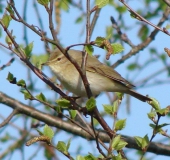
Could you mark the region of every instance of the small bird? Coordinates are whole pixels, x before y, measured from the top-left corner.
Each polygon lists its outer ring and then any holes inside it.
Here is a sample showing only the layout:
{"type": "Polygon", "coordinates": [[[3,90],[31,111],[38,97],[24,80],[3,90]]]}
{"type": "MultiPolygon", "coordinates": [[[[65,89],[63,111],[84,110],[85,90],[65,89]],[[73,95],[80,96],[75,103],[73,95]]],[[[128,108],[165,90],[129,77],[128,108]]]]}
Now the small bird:
{"type": "MultiPolygon", "coordinates": [[[[135,87],[135,86],[126,80],[117,72],[110,67],[102,63],[95,57],[91,55],[87,55],[86,68],[86,74],[93,96],[97,96],[98,95],[102,92],[119,92],[128,94],[144,102],[149,101],[151,101],[151,99],[145,96],[138,93],[131,88],[135,87]]],[[[69,91],[73,93],[78,96],[85,97],[87,97],[86,91],[83,82],[79,73],[75,67],[64,55],[59,49],[55,49],[50,55],[49,59],[46,63],[42,64],[45,65],[49,66],[63,86],[69,91]]],[[[68,52],[69,56],[70,56],[75,59],[79,66],[81,66],[82,60],[82,51],[74,50],[69,50],[68,52]]]]}

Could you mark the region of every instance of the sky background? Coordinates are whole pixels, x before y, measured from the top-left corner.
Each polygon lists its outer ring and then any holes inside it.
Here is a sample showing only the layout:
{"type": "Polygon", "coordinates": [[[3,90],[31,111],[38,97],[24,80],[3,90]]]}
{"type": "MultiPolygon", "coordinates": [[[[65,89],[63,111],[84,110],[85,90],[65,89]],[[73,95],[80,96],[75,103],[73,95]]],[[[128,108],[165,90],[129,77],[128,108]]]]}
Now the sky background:
{"type": "MultiPolygon", "coordinates": [[[[120,110],[118,114],[118,119],[127,119],[127,123],[124,130],[119,133],[130,136],[140,136],[142,137],[148,134],[149,138],[152,134],[152,130],[149,125],[150,121],[148,120],[147,115],[151,108],[147,103],[139,102],[136,98],[131,98],[130,113],[127,113],[126,103],[125,98],[122,102],[120,110]]],[[[64,47],[74,44],[84,42],[86,34],[80,35],[81,31],[85,28],[85,22],[75,26],[75,21],[79,15],[80,12],[71,5],[67,13],[63,12],[61,17],[62,21],[61,31],[58,37],[63,45],[64,47]]],[[[16,58],[14,62],[11,66],[6,68],[0,72],[0,90],[12,97],[26,104],[29,103],[20,92],[20,88],[18,86],[10,84],[6,79],[8,72],[13,73],[17,80],[22,79],[28,80],[27,69],[15,55],[16,58]]],[[[116,69],[124,78],[127,78],[132,81],[134,85],[138,86],[139,81],[147,76],[163,67],[162,62],[155,63],[142,71],[140,75],[137,74],[138,70],[131,73],[133,74],[128,74],[126,68],[130,63],[135,61],[135,56],[133,56],[124,63],[118,66],[116,69]]],[[[156,98],[160,103],[161,107],[163,108],[169,105],[170,88],[169,84],[165,84],[152,87],[142,88],[137,89],[138,92],[145,95],[147,94],[152,97],[156,98]]],[[[106,36],[105,27],[111,25],[110,16],[114,16],[116,20],[118,16],[113,7],[106,6],[102,9],[93,34],[91,40],[95,40],[96,36],[106,36]]],[[[77,137],[72,139],[72,141],[69,152],[75,157],[75,149],[78,148],[77,142],[81,142],[82,148],[81,154],[86,155],[90,152],[98,154],[94,145],[90,145],[93,143],[81,138],[77,137]]],[[[137,37],[137,31],[142,22],[138,22],[138,26],[135,26],[137,20],[131,18],[128,11],[124,18],[126,23],[131,29],[126,33],[135,45],[141,42],[137,37]]],[[[164,48],[169,46],[170,37],[165,34],[160,32],[154,41],[148,46],[156,48],[159,53],[164,53],[164,48]]],[[[29,35],[28,38],[29,42],[34,42],[33,53],[38,54],[46,53],[45,52],[43,44],[39,37],[32,31],[28,30],[29,35]]],[[[10,25],[10,29],[13,29],[13,33],[17,36],[16,40],[19,44],[23,44],[23,25],[12,21],[10,25]]],[[[33,7],[33,2],[29,0],[27,7],[27,22],[30,24],[39,25],[38,24],[33,7]]],[[[48,17],[44,7],[39,5],[38,7],[43,18],[43,23],[48,36],[51,36],[48,27],[48,17]]],[[[14,127],[10,125],[0,129],[0,136],[2,136],[8,132],[13,133],[14,137],[19,136],[18,130],[14,127]]],[[[8,62],[10,58],[9,52],[0,46],[1,55],[0,62],[0,66],[8,62]]],[[[37,149],[39,144],[35,144],[28,147],[25,146],[23,150],[25,153],[25,159],[27,160],[31,155],[37,149]]],[[[110,100],[103,94],[97,98],[97,105],[100,110],[103,111],[102,104],[108,104],[110,100]]],[[[66,142],[73,136],[70,133],[62,133],[56,136],[54,140],[55,145],[59,139],[66,142]]],[[[127,3],[134,9],[141,8],[145,9],[142,1],[131,0],[127,3]]],[[[141,54],[140,59],[140,64],[143,64],[149,55],[148,49],[144,49],[138,54],[141,54]]],[[[6,106],[0,104],[0,107],[3,112],[0,114],[6,117],[10,114],[12,110],[6,106]]],[[[45,91],[45,86],[43,82],[37,79],[35,75],[32,75],[37,87],[45,91]]],[[[21,119],[16,117],[11,120],[16,126],[21,127],[25,124],[21,119]]],[[[100,61],[104,61],[105,51],[101,49],[95,48],[95,53],[100,55],[100,61]]],[[[168,157],[158,156],[150,153],[146,155],[155,160],[163,159],[168,160],[168,157]]],[[[22,15],[23,13],[23,1],[16,1],[16,7],[22,15]]],[[[110,58],[110,62],[114,63],[121,57],[121,53],[110,58]]],[[[153,140],[157,142],[161,142],[167,139],[159,135],[153,140]]],[[[19,151],[14,153],[11,159],[20,159],[20,154],[19,151]]],[[[113,119],[112,116],[105,119],[111,127],[113,123],[113,119]]],[[[41,149],[35,159],[42,159],[43,150],[41,149]]],[[[55,97],[51,90],[46,92],[46,97],[55,97]]],[[[126,155],[130,158],[134,159],[135,153],[131,151],[126,155]]],[[[0,147],[0,151],[3,152],[7,145],[11,144],[13,142],[8,142],[8,143],[0,147]]],[[[167,73],[165,72],[160,75],[158,79],[166,79],[167,73]]],[[[151,23],[157,24],[161,15],[160,13],[157,19],[153,19],[151,23]]],[[[47,67],[43,70],[49,77],[52,76],[47,67]]],[[[123,53],[127,53],[130,49],[128,45],[124,44],[125,49],[123,53]]],[[[168,118],[163,117],[160,122],[161,123],[169,122],[168,118]]],[[[5,43],[5,34],[0,38],[1,43],[5,43]]],[[[62,159],[67,159],[59,153],[58,156],[62,159]]],[[[34,129],[30,131],[38,135],[34,129]]],[[[82,49],[82,46],[78,47],[74,49],[82,49]]],[[[156,3],[153,3],[153,8],[156,7],[156,3]]],[[[165,27],[168,22],[163,25],[165,27]]],[[[37,109],[41,110],[41,106],[37,109]]],[[[29,127],[29,122],[26,123],[29,127]]],[[[164,127],[167,129],[170,127],[164,127]]]]}

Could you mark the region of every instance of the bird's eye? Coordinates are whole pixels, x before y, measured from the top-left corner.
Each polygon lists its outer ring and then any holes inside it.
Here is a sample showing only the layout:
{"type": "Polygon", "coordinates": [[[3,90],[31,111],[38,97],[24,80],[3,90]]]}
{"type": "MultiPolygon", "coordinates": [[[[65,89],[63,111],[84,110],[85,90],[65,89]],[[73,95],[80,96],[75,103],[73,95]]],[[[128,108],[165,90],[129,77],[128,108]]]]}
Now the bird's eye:
{"type": "Polygon", "coordinates": [[[57,61],[60,61],[61,59],[62,58],[57,58],[57,61]]]}

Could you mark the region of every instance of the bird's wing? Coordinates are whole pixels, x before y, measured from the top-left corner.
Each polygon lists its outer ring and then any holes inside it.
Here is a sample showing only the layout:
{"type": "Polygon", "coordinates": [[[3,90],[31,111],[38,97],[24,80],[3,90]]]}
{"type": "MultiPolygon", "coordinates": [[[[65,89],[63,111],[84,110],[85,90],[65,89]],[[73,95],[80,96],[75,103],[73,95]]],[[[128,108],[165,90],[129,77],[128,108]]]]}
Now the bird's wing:
{"type": "Polygon", "coordinates": [[[117,72],[110,67],[103,64],[99,61],[98,60],[97,58],[93,57],[93,61],[91,58],[92,62],[90,62],[88,58],[87,62],[88,64],[86,67],[87,70],[90,71],[95,72],[102,75],[107,77],[111,79],[122,83],[126,86],[130,88],[136,87],[135,86],[126,80],[117,72]]]}
{"type": "MultiPolygon", "coordinates": [[[[135,87],[135,86],[126,80],[117,72],[110,67],[105,65],[99,61],[96,57],[88,55],[86,65],[86,70],[90,72],[94,72],[102,75],[111,79],[119,82],[123,84],[129,88],[131,88],[135,87]]],[[[77,51],[77,54],[74,50],[70,50],[69,52],[74,59],[75,57],[77,64],[78,62],[79,66],[81,66],[82,60],[82,53],[81,51],[77,51]]]]}

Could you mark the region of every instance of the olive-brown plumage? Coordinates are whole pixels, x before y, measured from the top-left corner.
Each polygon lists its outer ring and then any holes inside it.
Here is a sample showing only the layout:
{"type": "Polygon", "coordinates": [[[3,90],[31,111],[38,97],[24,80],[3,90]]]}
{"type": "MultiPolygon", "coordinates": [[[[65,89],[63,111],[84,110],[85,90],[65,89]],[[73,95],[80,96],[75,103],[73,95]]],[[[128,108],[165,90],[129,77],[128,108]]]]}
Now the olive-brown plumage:
{"type": "MultiPolygon", "coordinates": [[[[142,101],[150,101],[151,99],[138,93],[132,89],[135,86],[126,80],[117,72],[110,67],[105,65],[99,61],[96,57],[88,55],[86,65],[86,75],[92,92],[94,96],[98,95],[102,92],[106,91],[107,92],[119,92],[126,93],[142,101]]],[[[62,54],[60,50],[56,49],[50,56],[49,60],[44,65],[48,65],[52,70],[55,74],[63,86],[69,91],[77,95],[78,96],[83,96],[81,97],[87,96],[85,88],[80,75],[79,74],[77,70],[71,62],[62,54]]],[[[74,50],[69,50],[68,53],[71,57],[75,59],[77,63],[81,66],[82,60],[82,51],[74,50]]]]}

